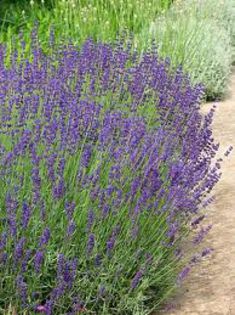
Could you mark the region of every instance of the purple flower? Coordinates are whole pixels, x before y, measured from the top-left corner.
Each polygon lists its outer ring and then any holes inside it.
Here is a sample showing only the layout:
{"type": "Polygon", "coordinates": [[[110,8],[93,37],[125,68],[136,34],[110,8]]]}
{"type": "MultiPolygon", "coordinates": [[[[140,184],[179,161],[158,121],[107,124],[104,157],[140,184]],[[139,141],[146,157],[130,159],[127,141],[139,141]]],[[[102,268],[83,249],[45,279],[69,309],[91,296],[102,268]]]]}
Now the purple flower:
{"type": "Polygon", "coordinates": [[[134,225],[131,232],[132,239],[135,240],[137,238],[139,231],[139,227],[136,225],[134,225]]]}
{"type": "Polygon", "coordinates": [[[81,158],[81,165],[84,167],[88,167],[92,154],[92,146],[90,145],[86,145],[83,150],[81,158]]]}
{"type": "Polygon", "coordinates": [[[141,181],[139,177],[136,178],[135,177],[131,185],[131,193],[133,199],[138,190],[141,184],[141,181]]]}
{"type": "Polygon", "coordinates": [[[59,254],[58,256],[57,267],[57,278],[59,278],[63,275],[65,263],[65,258],[63,254],[59,254]]]}
{"type": "Polygon", "coordinates": [[[5,248],[7,240],[7,233],[5,232],[3,232],[0,237],[0,251],[1,251],[5,248]]]}
{"type": "Polygon", "coordinates": [[[87,246],[87,253],[90,254],[91,254],[95,245],[95,236],[94,234],[90,234],[88,239],[87,246]]]}
{"type": "Polygon", "coordinates": [[[68,236],[72,236],[76,230],[77,226],[76,228],[76,223],[74,221],[70,221],[67,228],[67,234],[68,236]]]}
{"type": "Polygon", "coordinates": [[[29,206],[25,201],[22,206],[22,225],[23,229],[26,229],[28,225],[30,218],[31,214],[31,210],[29,206]]]}
{"type": "Polygon", "coordinates": [[[23,258],[24,247],[26,242],[26,238],[24,237],[22,237],[16,245],[15,251],[14,254],[14,259],[16,263],[21,259],[23,258]]]}
{"type": "Polygon", "coordinates": [[[182,249],[180,248],[176,248],[174,252],[174,255],[179,259],[181,259],[183,256],[184,255],[182,249]]]}
{"type": "Polygon", "coordinates": [[[139,270],[135,275],[131,282],[131,288],[132,290],[136,288],[139,284],[141,280],[144,275],[144,271],[143,270],[139,270]]]}
{"type": "Polygon", "coordinates": [[[41,185],[41,181],[39,168],[36,167],[32,169],[32,177],[33,185],[36,187],[34,188],[40,189],[41,185]]]}
{"type": "Polygon", "coordinates": [[[106,204],[103,206],[102,214],[103,218],[106,218],[110,211],[110,206],[106,204]]]}
{"type": "Polygon", "coordinates": [[[76,258],[70,261],[67,261],[64,266],[63,276],[63,280],[65,284],[65,286],[69,289],[71,289],[73,285],[76,275],[78,263],[78,259],[76,258]]]}
{"type": "Polygon", "coordinates": [[[71,280],[70,267],[70,263],[67,261],[64,266],[63,275],[63,279],[66,284],[70,283],[72,279],[71,280]]]}
{"type": "Polygon", "coordinates": [[[65,186],[64,179],[62,178],[60,178],[59,182],[54,186],[53,191],[53,196],[55,199],[59,199],[63,197],[64,197],[65,191],[65,186]]]}
{"type": "Polygon", "coordinates": [[[102,262],[102,258],[101,254],[97,254],[95,258],[95,266],[98,267],[100,266],[102,262]]]}
{"type": "Polygon", "coordinates": [[[89,233],[94,222],[95,216],[94,212],[91,208],[91,211],[90,209],[88,213],[87,226],[87,230],[89,233]]]}
{"type": "Polygon", "coordinates": [[[35,309],[36,312],[46,313],[47,309],[45,305],[37,305],[35,309]]]}
{"type": "Polygon", "coordinates": [[[62,158],[59,160],[58,167],[58,172],[60,176],[63,176],[64,171],[65,167],[65,163],[66,163],[64,158],[62,158]]]}
{"type": "Polygon", "coordinates": [[[23,277],[22,275],[18,275],[16,279],[16,285],[18,292],[19,295],[22,303],[24,305],[26,305],[27,301],[28,288],[26,282],[25,282],[23,277]]]}
{"type": "Polygon", "coordinates": [[[196,244],[200,244],[209,232],[212,227],[212,225],[209,225],[205,228],[202,227],[195,237],[193,239],[193,244],[198,245],[196,244]]]}
{"type": "Polygon", "coordinates": [[[191,224],[194,228],[195,227],[205,218],[205,215],[202,215],[192,221],[191,224]]]}
{"type": "Polygon", "coordinates": [[[194,256],[190,259],[190,263],[188,264],[192,265],[193,263],[193,265],[198,263],[200,261],[200,257],[197,255],[192,255],[194,256]]]}
{"type": "Polygon", "coordinates": [[[177,278],[177,283],[180,284],[184,279],[185,281],[185,279],[188,275],[191,270],[191,267],[190,266],[186,266],[186,268],[185,266],[179,274],[177,278]]]}
{"type": "Polygon", "coordinates": [[[33,193],[33,202],[36,204],[40,199],[41,183],[40,171],[38,167],[34,167],[32,170],[32,176],[31,174],[33,189],[32,187],[33,193]]]}
{"type": "Polygon", "coordinates": [[[40,273],[41,269],[44,259],[44,252],[39,250],[39,251],[36,252],[34,259],[34,268],[36,273],[40,273]]]}
{"type": "Polygon", "coordinates": [[[68,219],[71,220],[73,217],[74,212],[75,208],[75,206],[76,206],[74,202],[66,202],[65,204],[65,208],[68,219]]]}
{"type": "Polygon", "coordinates": [[[42,221],[45,221],[46,217],[46,213],[45,204],[46,203],[42,202],[40,204],[40,217],[42,221]]]}
{"type": "Polygon", "coordinates": [[[51,315],[53,314],[54,302],[52,299],[50,299],[46,301],[45,306],[46,312],[45,310],[46,314],[47,315],[51,315]]]}
{"type": "Polygon", "coordinates": [[[8,258],[8,254],[5,252],[1,252],[0,255],[0,264],[5,265],[7,261],[8,258]]]}
{"type": "Polygon", "coordinates": [[[167,233],[167,237],[168,237],[172,240],[175,236],[178,230],[178,223],[176,222],[172,223],[171,223],[169,227],[169,229],[167,233]]]}
{"type": "Polygon", "coordinates": [[[112,236],[112,237],[108,239],[107,244],[106,242],[107,255],[110,256],[113,249],[115,245],[115,242],[116,240],[114,236],[112,236]]]}
{"type": "Polygon", "coordinates": [[[32,256],[32,250],[28,249],[30,250],[26,250],[24,257],[22,261],[22,264],[21,269],[22,273],[26,272],[27,270],[27,266],[29,261],[32,256]]]}
{"type": "Polygon", "coordinates": [[[203,250],[201,254],[202,257],[205,257],[212,253],[213,249],[211,248],[207,248],[203,249],[203,250]]]}
{"type": "Polygon", "coordinates": [[[54,169],[57,156],[57,154],[52,154],[48,156],[46,160],[47,168],[48,175],[49,179],[53,182],[55,181],[55,169],[54,169]]]}
{"type": "Polygon", "coordinates": [[[104,286],[100,286],[98,293],[98,296],[102,298],[103,297],[105,296],[106,292],[106,288],[104,286]]]}
{"type": "Polygon", "coordinates": [[[223,154],[227,157],[228,157],[232,151],[233,150],[233,146],[229,146],[229,147],[225,153],[223,154]]]}
{"type": "Polygon", "coordinates": [[[43,233],[40,238],[39,241],[39,247],[43,247],[43,246],[47,245],[48,241],[49,243],[50,237],[51,236],[50,229],[47,227],[46,227],[43,232],[43,233]]]}
{"type": "Polygon", "coordinates": [[[71,278],[74,280],[75,279],[78,266],[78,258],[75,258],[71,260],[70,262],[70,266],[71,278]]]}
{"type": "Polygon", "coordinates": [[[8,193],[6,197],[6,207],[8,223],[9,231],[12,236],[16,236],[17,230],[16,216],[16,212],[18,205],[17,201],[11,197],[12,196],[8,193]]]}

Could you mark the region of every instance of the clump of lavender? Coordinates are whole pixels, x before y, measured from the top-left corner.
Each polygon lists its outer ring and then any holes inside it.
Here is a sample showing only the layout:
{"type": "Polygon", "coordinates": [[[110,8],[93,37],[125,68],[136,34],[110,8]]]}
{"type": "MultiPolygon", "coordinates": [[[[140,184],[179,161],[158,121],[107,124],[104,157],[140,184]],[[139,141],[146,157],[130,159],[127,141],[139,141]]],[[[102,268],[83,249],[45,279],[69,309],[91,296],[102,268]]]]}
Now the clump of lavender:
{"type": "Polygon", "coordinates": [[[1,286],[0,307],[4,309],[11,304],[20,312],[37,310],[46,314],[74,314],[79,310],[100,314],[136,314],[140,309],[147,314],[165,300],[168,294],[188,273],[191,268],[184,263],[188,254],[182,255],[181,242],[191,229],[197,233],[191,245],[194,252],[209,229],[200,227],[204,217],[200,212],[202,203],[208,203],[210,193],[220,176],[220,159],[213,163],[218,146],[212,137],[211,126],[214,110],[204,117],[198,112],[203,90],[200,85],[192,86],[187,76],[179,69],[173,74],[168,60],[161,60],[153,49],[141,57],[121,40],[113,46],[87,40],[81,48],[73,46],[60,47],[50,56],[44,55],[39,44],[33,45],[32,58],[26,59],[16,51],[12,52],[10,66],[4,63],[6,48],[0,45],[0,183],[1,187],[0,248],[0,282],[1,286]]]}

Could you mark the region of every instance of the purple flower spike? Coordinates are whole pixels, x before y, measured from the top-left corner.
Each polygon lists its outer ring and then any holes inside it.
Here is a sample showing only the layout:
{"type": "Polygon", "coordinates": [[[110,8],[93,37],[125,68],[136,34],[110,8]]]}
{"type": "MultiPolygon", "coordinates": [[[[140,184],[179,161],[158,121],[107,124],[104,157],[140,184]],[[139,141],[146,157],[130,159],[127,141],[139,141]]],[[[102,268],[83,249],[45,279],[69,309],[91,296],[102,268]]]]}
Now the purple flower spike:
{"type": "Polygon", "coordinates": [[[7,241],[7,233],[5,232],[3,232],[0,237],[0,251],[1,251],[5,248],[7,241]]]}
{"type": "Polygon", "coordinates": [[[39,240],[39,247],[43,247],[43,246],[47,245],[48,241],[49,243],[50,237],[51,235],[50,230],[47,226],[45,229],[46,230],[44,230],[42,235],[39,240]]]}
{"type": "Polygon", "coordinates": [[[233,150],[233,146],[230,146],[226,152],[225,151],[224,156],[228,157],[232,151],[233,150]]]}
{"type": "Polygon", "coordinates": [[[65,262],[65,258],[63,254],[59,254],[58,256],[57,267],[57,278],[60,278],[64,271],[65,262]]]}
{"type": "Polygon", "coordinates": [[[9,231],[10,233],[13,237],[16,236],[17,230],[16,216],[16,212],[18,205],[17,201],[12,198],[10,194],[7,194],[6,199],[6,207],[8,223],[9,231]]]}
{"type": "Polygon", "coordinates": [[[179,274],[177,279],[177,283],[179,284],[183,281],[185,280],[185,279],[188,275],[191,270],[191,267],[189,266],[184,267],[183,269],[179,274]]]}
{"type": "Polygon", "coordinates": [[[115,245],[115,238],[113,235],[107,242],[106,246],[107,250],[107,255],[110,256],[113,249],[115,245]]]}
{"type": "Polygon", "coordinates": [[[37,251],[34,258],[34,265],[35,271],[36,273],[40,273],[41,269],[44,259],[44,252],[42,251],[37,251]]]}
{"type": "Polygon", "coordinates": [[[90,234],[88,239],[87,246],[87,253],[90,254],[91,254],[95,245],[95,236],[94,234],[90,234]]]}
{"type": "Polygon", "coordinates": [[[26,242],[26,238],[24,237],[22,237],[16,245],[15,251],[14,254],[14,259],[16,263],[21,259],[23,258],[24,247],[26,242]]]}
{"type": "Polygon", "coordinates": [[[8,257],[8,254],[5,252],[1,252],[0,255],[0,264],[5,265],[6,265],[8,257]]]}
{"type": "Polygon", "coordinates": [[[102,264],[102,258],[101,254],[97,254],[95,258],[95,266],[98,267],[102,264]]]}
{"type": "Polygon", "coordinates": [[[88,214],[87,225],[87,230],[89,233],[94,222],[95,216],[95,215],[93,210],[89,210],[88,214]]]}
{"type": "Polygon", "coordinates": [[[203,249],[203,250],[201,254],[202,257],[205,257],[209,255],[213,252],[213,249],[211,248],[207,248],[203,249]]]}
{"type": "Polygon", "coordinates": [[[68,218],[70,221],[73,217],[74,211],[76,206],[74,202],[66,202],[65,205],[65,210],[68,218]]]}
{"type": "Polygon", "coordinates": [[[16,284],[19,296],[20,296],[22,304],[25,306],[27,301],[27,296],[28,292],[27,294],[28,288],[26,282],[25,282],[23,277],[22,275],[18,275],[16,279],[16,284]]]}
{"type": "Polygon", "coordinates": [[[205,215],[202,215],[192,221],[191,224],[194,228],[195,227],[205,218],[205,215]]]}
{"type": "Polygon", "coordinates": [[[23,229],[26,229],[28,225],[30,218],[31,214],[31,210],[29,206],[25,201],[22,206],[22,225],[23,229]]]}
{"type": "Polygon", "coordinates": [[[76,230],[77,226],[76,228],[76,223],[74,221],[70,221],[68,225],[67,231],[67,235],[70,236],[72,236],[76,230]]]}
{"type": "Polygon", "coordinates": [[[21,269],[22,273],[26,272],[27,271],[27,267],[30,259],[32,256],[32,250],[27,250],[24,256],[24,260],[23,258],[21,269]]]}
{"type": "Polygon", "coordinates": [[[86,168],[87,167],[88,167],[91,157],[92,153],[92,146],[90,145],[86,145],[84,148],[81,159],[81,165],[86,168]]]}
{"type": "Polygon", "coordinates": [[[55,199],[59,199],[64,197],[65,193],[65,185],[64,180],[65,179],[61,178],[58,183],[54,186],[53,191],[53,195],[55,199]]]}
{"type": "Polygon", "coordinates": [[[141,280],[144,275],[144,271],[143,270],[139,270],[135,275],[131,282],[131,288],[132,290],[136,288],[139,284],[141,280]]]}
{"type": "Polygon", "coordinates": [[[45,313],[47,315],[51,315],[53,314],[54,302],[53,300],[47,300],[45,306],[46,310],[45,313]]]}
{"type": "Polygon", "coordinates": [[[213,225],[209,225],[205,228],[202,227],[195,237],[194,236],[193,243],[193,244],[198,245],[196,244],[200,244],[209,232],[211,230],[212,226],[213,225]]]}

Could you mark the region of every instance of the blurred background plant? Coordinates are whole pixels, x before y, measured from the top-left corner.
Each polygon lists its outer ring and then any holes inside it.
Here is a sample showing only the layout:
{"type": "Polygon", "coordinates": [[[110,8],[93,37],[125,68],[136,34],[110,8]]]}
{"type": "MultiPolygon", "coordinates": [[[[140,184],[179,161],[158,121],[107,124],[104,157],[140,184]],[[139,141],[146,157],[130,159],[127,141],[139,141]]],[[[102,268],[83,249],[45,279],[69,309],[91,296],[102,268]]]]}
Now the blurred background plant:
{"type": "Polygon", "coordinates": [[[207,100],[213,100],[222,98],[226,92],[227,85],[231,69],[231,65],[234,60],[234,52],[235,6],[233,0],[216,1],[212,0],[203,1],[193,0],[175,1],[169,10],[165,12],[151,23],[150,27],[143,30],[137,37],[136,43],[144,50],[154,38],[157,43],[160,56],[169,56],[174,66],[182,65],[183,69],[189,73],[194,83],[202,82],[206,89],[206,96],[207,100]]]}
{"type": "Polygon", "coordinates": [[[135,33],[139,32],[145,26],[161,12],[169,8],[173,0],[149,0],[145,1],[139,0],[83,0],[52,0],[10,1],[3,0],[0,13],[2,24],[1,40],[8,40],[11,35],[19,32],[19,28],[24,28],[26,39],[32,28],[36,19],[39,21],[40,26],[39,30],[41,35],[41,40],[46,42],[48,33],[49,26],[53,24],[55,31],[55,35],[57,39],[70,38],[74,39],[79,42],[89,37],[101,40],[108,40],[116,38],[117,32],[123,29],[127,29],[135,33]]]}

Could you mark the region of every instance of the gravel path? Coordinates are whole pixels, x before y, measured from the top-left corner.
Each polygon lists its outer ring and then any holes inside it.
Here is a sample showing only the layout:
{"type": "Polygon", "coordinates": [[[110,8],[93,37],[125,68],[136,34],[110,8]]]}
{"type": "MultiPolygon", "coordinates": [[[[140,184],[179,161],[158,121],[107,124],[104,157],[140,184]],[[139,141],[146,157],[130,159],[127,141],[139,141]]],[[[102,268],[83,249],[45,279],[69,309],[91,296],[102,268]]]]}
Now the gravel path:
{"type": "MultiPolygon", "coordinates": [[[[235,315],[235,149],[226,160],[225,161],[222,170],[223,174],[220,183],[215,187],[216,200],[208,209],[208,213],[209,221],[214,225],[205,243],[215,249],[211,257],[196,267],[186,281],[181,291],[174,300],[175,306],[173,311],[164,312],[165,315],[235,315]]],[[[235,148],[235,73],[231,79],[231,95],[226,101],[218,103],[213,126],[213,131],[215,139],[220,142],[220,153],[225,152],[227,147],[231,145],[235,148]]],[[[201,110],[205,113],[208,111],[212,104],[205,104],[201,110]]]]}

